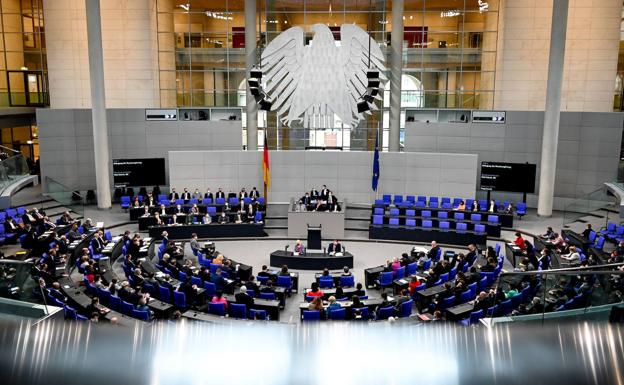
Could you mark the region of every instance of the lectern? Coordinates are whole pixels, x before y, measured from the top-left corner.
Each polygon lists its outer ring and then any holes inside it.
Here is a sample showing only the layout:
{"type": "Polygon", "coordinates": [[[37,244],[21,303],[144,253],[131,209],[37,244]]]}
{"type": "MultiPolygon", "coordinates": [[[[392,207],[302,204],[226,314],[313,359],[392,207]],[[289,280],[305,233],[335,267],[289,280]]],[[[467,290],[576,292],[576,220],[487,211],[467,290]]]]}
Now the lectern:
{"type": "Polygon", "coordinates": [[[321,226],[315,227],[307,225],[307,248],[310,250],[321,250],[322,246],[321,245],[321,226]]]}

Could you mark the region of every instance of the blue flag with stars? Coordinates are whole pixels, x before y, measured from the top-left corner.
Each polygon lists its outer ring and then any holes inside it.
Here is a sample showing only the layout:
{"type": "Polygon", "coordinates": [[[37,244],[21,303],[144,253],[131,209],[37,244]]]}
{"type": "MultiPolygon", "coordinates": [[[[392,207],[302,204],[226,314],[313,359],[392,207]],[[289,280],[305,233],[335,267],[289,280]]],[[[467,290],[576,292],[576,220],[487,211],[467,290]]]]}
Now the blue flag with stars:
{"type": "Polygon", "coordinates": [[[380,173],[379,156],[379,129],[377,132],[375,146],[373,162],[372,175],[372,187],[373,191],[377,191],[380,173]]]}

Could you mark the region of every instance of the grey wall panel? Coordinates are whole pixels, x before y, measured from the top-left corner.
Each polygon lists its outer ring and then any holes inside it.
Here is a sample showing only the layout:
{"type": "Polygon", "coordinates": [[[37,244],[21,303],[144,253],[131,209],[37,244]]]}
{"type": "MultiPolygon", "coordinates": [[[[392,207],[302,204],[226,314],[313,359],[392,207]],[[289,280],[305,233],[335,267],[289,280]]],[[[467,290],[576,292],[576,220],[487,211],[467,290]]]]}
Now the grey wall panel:
{"type": "MultiPolygon", "coordinates": [[[[320,189],[324,183],[340,198],[355,203],[369,203],[376,198],[371,188],[372,152],[336,152],[272,151],[270,155],[271,175],[271,187],[269,195],[271,202],[288,202],[291,198],[298,197],[313,187],[320,189]]],[[[474,193],[476,177],[477,156],[461,154],[411,153],[381,153],[380,157],[381,171],[379,194],[394,194],[413,195],[424,189],[430,195],[469,197],[474,193]]],[[[206,173],[203,180],[182,168],[188,168],[195,158],[199,158],[198,152],[172,151],[169,155],[169,172],[171,176],[171,185],[179,190],[187,186],[189,189],[210,187],[214,191],[218,185],[229,191],[237,191],[242,187],[250,188],[255,186],[262,191],[262,154],[239,151],[201,151],[203,163],[195,163],[193,168],[204,169],[206,173]]]]}
{"type": "MultiPolygon", "coordinates": [[[[242,146],[241,121],[207,121],[197,122],[179,121],[173,122],[145,121],[145,109],[108,109],[107,112],[112,158],[163,157],[168,162],[168,152],[172,150],[192,149],[200,151],[222,149],[240,150],[242,146]]],[[[50,177],[72,189],[85,190],[95,188],[95,173],[93,157],[93,136],[90,109],[37,109],[41,158],[41,168],[45,187],[45,176],[50,177]],[[62,171],[77,158],[80,165],[79,170],[81,177],[77,178],[73,168],[68,172],[62,171]],[[54,151],[63,151],[64,157],[54,154],[54,151]]],[[[195,160],[194,164],[201,164],[202,155],[199,161],[195,160]]]]}
{"type": "MultiPolygon", "coordinates": [[[[405,152],[423,151],[427,145],[429,151],[444,153],[469,153],[477,155],[479,164],[483,161],[527,162],[537,164],[537,179],[539,179],[539,165],[541,161],[541,142],[544,113],[537,111],[507,111],[505,124],[464,123],[434,123],[410,122],[406,123],[405,139],[405,152]]],[[[561,209],[582,192],[593,191],[604,182],[611,181],[616,177],[621,144],[623,113],[602,113],[564,112],[561,114],[555,190],[555,208],[561,209]]],[[[494,198],[502,200],[521,200],[523,195],[503,192],[494,192],[494,198]]],[[[530,194],[527,198],[530,205],[537,204],[537,194],[530,194]]],[[[477,197],[485,197],[486,192],[476,191],[477,197]]],[[[475,177],[479,177],[479,171],[475,177]]]]}

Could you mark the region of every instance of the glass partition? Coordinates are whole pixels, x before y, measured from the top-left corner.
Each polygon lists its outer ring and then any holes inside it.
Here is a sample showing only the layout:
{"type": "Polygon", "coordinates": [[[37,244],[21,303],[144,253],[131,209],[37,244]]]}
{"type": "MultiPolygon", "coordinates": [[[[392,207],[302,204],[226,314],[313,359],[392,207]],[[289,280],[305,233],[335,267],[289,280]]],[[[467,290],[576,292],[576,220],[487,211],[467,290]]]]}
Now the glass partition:
{"type": "Polygon", "coordinates": [[[557,269],[541,271],[502,273],[493,289],[491,306],[485,313],[485,318],[496,318],[505,317],[505,321],[544,321],[556,319],[560,320],[564,318],[607,319],[612,305],[623,303],[624,296],[624,263],[580,268],[557,269]]]}
{"type": "Polygon", "coordinates": [[[0,297],[24,301],[27,301],[31,299],[33,290],[36,286],[34,282],[30,277],[30,270],[32,266],[32,261],[21,261],[8,259],[0,260],[0,297]]]}
{"type": "Polygon", "coordinates": [[[20,153],[15,153],[11,156],[4,152],[2,152],[4,158],[6,159],[0,161],[0,194],[13,183],[30,175],[30,171],[25,157],[20,153]]]}
{"type": "Polygon", "coordinates": [[[84,216],[85,198],[81,192],[75,191],[55,180],[49,177],[45,177],[45,183],[47,187],[47,192],[43,193],[45,195],[53,199],[80,216],[84,216]]]}
{"type": "Polygon", "coordinates": [[[601,188],[584,195],[568,204],[564,208],[564,215],[563,224],[565,225],[571,223],[584,216],[590,213],[613,204],[615,197],[607,195],[604,187],[601,188]]]}

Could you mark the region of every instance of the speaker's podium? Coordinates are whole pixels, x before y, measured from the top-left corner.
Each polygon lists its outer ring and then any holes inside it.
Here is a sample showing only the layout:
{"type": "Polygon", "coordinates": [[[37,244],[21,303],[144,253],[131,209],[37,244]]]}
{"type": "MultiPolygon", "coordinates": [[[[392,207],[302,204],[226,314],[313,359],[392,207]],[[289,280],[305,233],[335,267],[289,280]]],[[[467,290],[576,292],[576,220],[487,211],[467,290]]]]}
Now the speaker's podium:
{"type": "Polygon", "coordinates": [[[321,235],[322,227],[321,225],[317,226],[313,226],[307,225],[307,249],[311,251],[318,251],[322,250],[322,240],[321,235]]]}

